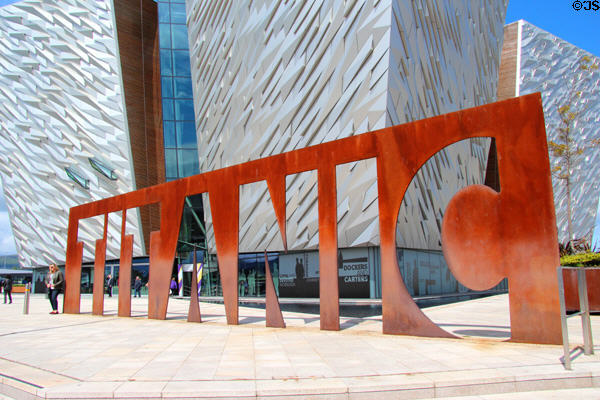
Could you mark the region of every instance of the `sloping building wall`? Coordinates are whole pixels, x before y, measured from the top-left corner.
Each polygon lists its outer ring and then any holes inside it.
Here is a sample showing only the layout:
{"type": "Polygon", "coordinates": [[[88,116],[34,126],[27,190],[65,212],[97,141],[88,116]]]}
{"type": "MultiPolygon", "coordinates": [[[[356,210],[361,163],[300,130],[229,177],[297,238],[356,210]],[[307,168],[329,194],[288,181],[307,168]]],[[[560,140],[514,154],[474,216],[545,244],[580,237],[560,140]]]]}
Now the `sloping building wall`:
{"type": "MultiPolygon", "coordinates": [[[[81,0],[25,0],[0,9],[0,149],[0,170],[8,209],[21,265],[28,266],[64,261],[69,207],[137,189],[136,188],[125,108],[124,93],[112,2],[93,2],[81,0]],[[117,179],[111,180],[94,169],[90,163],[89,158],[94,158],[114,169],[117,179]],[[70,168],[90,183],[87,190],[68,178],[65,168],[70,168]]],[[[84,261],[93,261],[93,244],[103,230],[103,219],[82,222],[79,239],[84,241],[84,261]]],[[[127,214],[128,233],[135,233],[134,254],[141,255],[144,251],[139,214],[131,212],[127,214]]],[[[120,238],[121,217],[110,217],[108,231],[109,238],[120,238]]],[[[110,239],[106,258],[118,258],[120,243],[110,239]]]]}
{"type": "MultiPolygon", "coordinates": [[[[579,62],[582,56],[589,56],[592,63],[600,63],[600,58],[593,55],[525,21],[521,20],[506,26],[501,75],[498,96],[504,98],[537,92],[541,92],[542,96],[548,140],[557,141],[560,124],[560,115],[557,108],[569,103],[569,94],[572,89],[583,92],[583,97],[571,104],[574,110],[583,110],[574,128],[575,144],[587,148],[572,172],[572,208],[573,234],[574,238],[591,238],[594,228],[600,191],[600,183],[596,178],[600,173],[600,148],[587,146],[595,139],[600,139],[600,71],[583,72],[578,70],[579,62]]],[[[568,241],[567,206],[566,188],[561,180],[553,176],[553,188],[559,237],[559,241],[564,242],[568,241]]],[[[551,157],[551,163],[556,166],[559,161],[551,157]]]]}
{"type": "MultiPolygon", "coordinates": [[[[388,92],[389,96],[386,127],[447,113],[496,101],[496,94],[507,1],[393,1],[392,28],[390,51],[388,92]]],[[[474,139],[452,145],[434,155],[419,171],[408,188],[399,212],[397,232],[397,243],[399,247],[441,250],[441,225],[445,208],[456,192],[465,186],[484,183],[489,145],[489,139],[474,139]]]]}
{"type": "MultiPolygon", "coordinates": [[[[495,100],[502,32],[507,1],[384,1],[362,0],[349,2],[332,0],[297,2],[229,2],[192,0],[187,2],[192,74],[201,173],[258,158],[489,102],[495,100]]],[[[488,143],[483,139],[455,145],[443,151],[422,169],[407,192],[398,225],[398,246],[439,250],[441,215],[448,200],[463,185],[483,182],[488,143]]],[[[375,161],[368,161],[338,167],[338,247],[375,246],[379,244],[376,171],[375,161]]],[[[240,251],[282,250],[282,245],[270,205],[266,184],[241,187],[240,234],[240,251]]],[[[287,237],[290,251],[318,248],[316,173],[288,177],[287,237]]],[[[214,252],[209,212],[205,212],[208,228],[209,245],[214,252]]]]}

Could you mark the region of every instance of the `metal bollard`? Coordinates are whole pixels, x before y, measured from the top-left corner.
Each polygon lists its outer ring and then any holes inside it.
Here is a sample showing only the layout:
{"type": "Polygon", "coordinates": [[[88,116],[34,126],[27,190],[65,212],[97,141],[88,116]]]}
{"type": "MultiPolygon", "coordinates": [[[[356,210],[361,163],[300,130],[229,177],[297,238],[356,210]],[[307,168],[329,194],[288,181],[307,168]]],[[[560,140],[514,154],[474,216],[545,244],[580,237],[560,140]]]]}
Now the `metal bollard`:
{"type": "Polygon", "coordinates": [[[23,314],[28,314],[29,312],[30,290],[31,292],[31,283],[26,283],[25,288],[24,299],[23,310],[23,314]]]}

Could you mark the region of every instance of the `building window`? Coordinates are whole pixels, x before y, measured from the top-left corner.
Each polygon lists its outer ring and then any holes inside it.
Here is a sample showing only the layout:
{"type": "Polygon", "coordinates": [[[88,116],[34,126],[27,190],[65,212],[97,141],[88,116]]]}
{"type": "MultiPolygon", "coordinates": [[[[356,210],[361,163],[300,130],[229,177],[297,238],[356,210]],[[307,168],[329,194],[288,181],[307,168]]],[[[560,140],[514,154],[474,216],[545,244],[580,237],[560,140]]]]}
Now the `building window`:
{"type": "MultiPolygon", "coordinates": [[[[161,74],[163,114],[163,130],[165,158],[166,182],[194,175],[199,174],[199,164],[195,123],[188,37],[186,22],[185,0],[158,0],[161,74]]],[[[181,222],[181,229],[179,237],[178,251],[182,251],[181,247],[183,242],[200,244],[205,248],[205,236],[202,200],[202,195],[187,197],[181,222]]]]}
{"type": "Polygon", "coordinates": [[[66,167],[65,170],[68,177],[75,182],[85,189],[89,189],[90,185],[89,184],[89,179],[85,178],[84,175],[74,169],[74,168],[70,167],[66,167]]]}
{"type": "Polygon", "coordinates": [[[117,180],[118,178],[113,168],[110,167],[105,163],[95,158],[88,158],[89,161],[92,167],[103,175],[112,180],[117,180]]]}
{"type": "Polygon", "coordinates": [[[199,168],[191,74],[188,35],[186,21],[185,0],[158,0],[161,74],[163,117],[163,130],[164,138],[166,177],[168,181],[200,173],[199,168]]]}

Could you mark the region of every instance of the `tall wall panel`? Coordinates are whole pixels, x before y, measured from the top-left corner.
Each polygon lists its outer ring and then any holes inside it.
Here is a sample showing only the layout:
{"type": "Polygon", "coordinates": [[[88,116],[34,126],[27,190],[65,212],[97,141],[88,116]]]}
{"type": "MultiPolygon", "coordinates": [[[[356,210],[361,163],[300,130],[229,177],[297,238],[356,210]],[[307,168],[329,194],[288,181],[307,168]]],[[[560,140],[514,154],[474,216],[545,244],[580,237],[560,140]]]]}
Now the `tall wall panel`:
{"type": "MultiPolygon", "coordinates": [[[[573,131],[576,144],[587,148],[572,172],[573,234],[575,238],[590,238],[595,224],[600,188],[600,183],[597,178],[600,173],[600,148],[587,146],[595,139],[600,139],[600,70],[592,71],[591,76],[586,72],[578,71],[579,60],[584,56],[589,56],[592,63],[600,64],[600,57],[595,56],[527,22],[521,21],[506,27],[508,32],[511,26],[520,24],[518,51],[520,61],[517,71],[519,72],[518,91],[521,95],[541,91],[548,139],[557,141],[560,124],[559,107],[568,103],[570,88],[582,91],[583,95],[579,100],[572,102],[573,110],[582,110],[573,131]]],[[[553,178],[553,186],[559,236],[561,242],[568,241],[567,202],[565,185],[561,180],[553,178]]],[[[554,166],[559,161],[550,159],[554,166]]]]}
{"type": "MultiPolygon", "coordinates": [[[[57,0],[25,0],[0,9],[0,170],[8,209],[21,265],[28,266],[64,261],[69,207],[136,189],[131,156],[131,147],[125,115],[124,92],[115,29],[115,19],[111,1],[57,0]],[[88,158],[95,158],[114,169],[117,179],[111,180],[92,168],[88,158]],[[68,177],[65,168],[71,168],[89,182],[89,189],[84,189],[68,177]]],[[[93,261],[93,244],[102,232],[101,222],[85,221],[80,228],[80,240],[84,241],[84,260],[93,261]]],[[[138,213],[129,212],[127,216],[128,232],[135,232],[134,254],[140,254],[144,251],[138,213]]],[[[120,238],[120,219],[112,218],[108,233],[111,238],[120,238]]],[[[119,240],[113,240],[107,251],[107,258],[119,258],[119,240]]]]}
{"type": "MultiPolygon", "coordinates": [[[[118,42],[127,115],[127,119],[135,177],[136,187],[139,189],[165,182],[164,148],[162,130],[162,116],[159,53],[158,42],[158,20],[156,3],[152,0],[122,0],[114,2],[118,42]]],[[[140,215],[144,234],[146,250],[149,248],[150,232],[160,229],[160,211],[157,205],[140,209],[140,215]]]]}
{"type": "MultiPolygon", "coordinates": [[[[493,101],[495,97],[506,1],[462,1],[320,0],[301,2],[240,1],[232,2],[187,0],[188,20],[200,164],[202,172],[373,130],[493,101]]],[[[398,245],[419,248],[439,248],[441,215],[446,203],[461,185],[483,182],[488,143],[482,140],[460,144],[439,154],[417,177],[407,193],[398,226],[398,245]]],[[[371,160],[355,168],[354,164],[338,170],[338,210],[341,247],[378,245],[375,163],[371,160]]],[[[307,193],[307,198],[295,198],[292,208],[288,203],[288,241],[291,251],[318,247],[317,204],[309,194],[316,190],[316,180],[308,178],[288,179],[288,193],[307,193]]],[[[268,193],[259,184],[240,191],[242,214],[259,203],[254,215],[262,215],[269,210],[268,193]]],[[[281,250],[276,234],[248,230],[245,234],[266,238],[260,244],[242,239],[240,251],[281,250]]],[[[274,223],[264,229],[268,232],[279,229],[274,223]]],[[[210,244],[210,215],[206,212],[210,244]]]]}

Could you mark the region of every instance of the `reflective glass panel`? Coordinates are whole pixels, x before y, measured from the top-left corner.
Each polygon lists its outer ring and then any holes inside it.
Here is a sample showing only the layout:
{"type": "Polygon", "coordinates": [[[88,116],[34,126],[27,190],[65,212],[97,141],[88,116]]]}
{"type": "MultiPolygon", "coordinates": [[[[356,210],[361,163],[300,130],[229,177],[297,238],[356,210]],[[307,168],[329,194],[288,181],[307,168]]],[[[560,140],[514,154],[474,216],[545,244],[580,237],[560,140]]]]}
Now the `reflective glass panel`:
{"type": "Polygon", "coordinates": [[[189,52],[186,50],[173,50],[174,75],[179,76],[191,76],[190,69],[190,63],[189,52]]]}
{"type": "Polygon", "coordinates": [[[186,13],[185,4],[171,4],[171,23],[175,23],[184,24],[186,23],[186,13]]]}
{"type": "Polygon", "coordinates": [[[170,148],[177,147],[175,129],[175,123],[172,121],[164,121],[163,125],[164,145],[166,147],[170,148]]]}
{"type": "Polygon", "coordinates": [[[167,3],[162,3],[162,2],[158,4],[158,10],[159,22],[162,23],[169,23],[170,21],[170,15],[169,4],[167,3]]]}
{"type": "Polygon", "coordinates": [[[177,138],[179,147],[186,148],[196,148],[196,138],[195,123],[191,121],[187,121],[185,122],[177,122],[177,138]]]}
{"type": "Polygon", "coordinates": [[[177,150],[171,149],[165,149],[165,162],[166,174],[167,178],[177,178],[178,176],[177,171],[178,173],[177,166],[177,150]]]}
{"type": "Polygon", "coordinates": [[[185,25],[171,25],[172,39],[172,48],[177,49],[188,49],[188,41],[187,30],[185,25]]]}
{"type": "Polygon", "coordinates": [[[173,82],[171,77],[162,77],[161,80],[162,92],[162,96],[165,97],[173,97],[173,82]]]}
{"type": "Polygon", "coordinates": [[[192,87],[192,83],[190,78],[174,78],[174,97],[181,98],[193,98],[192,87]]]}
{"type": "Polygon", "coordinates": [[[199,170],[198,163],[198,156],[196,150],[178,150],[179,166],[179,173],[181,177],[189,176],[197,174],[199,170]]]}
{"type": "Polygon", "coordinates": [[[171,51],[167,50],[161,50],[160,53],[160,63],[161,75],[173,75],[173,71],[171,57],[171,51]]]}
{"type": "Polygon", "coordinates": [[[162,104],[163,102],[163,119],[166,120],[174,120],[175,118],[175,114],[173,108],[173,100],[167,99],[163,99],[162,104]]]}
{"type": "Polygon", "coordinates": [[[195,120],[194,115],[193,102],[189,100],[175,100],[175,119],[180,120],[195,120]]]}
{"type": "Polygon", "coordinates": [[[159,27],[159,42],[160,48],[170,48],[171,44],[170,24],[160,24],[159,27]]]}

